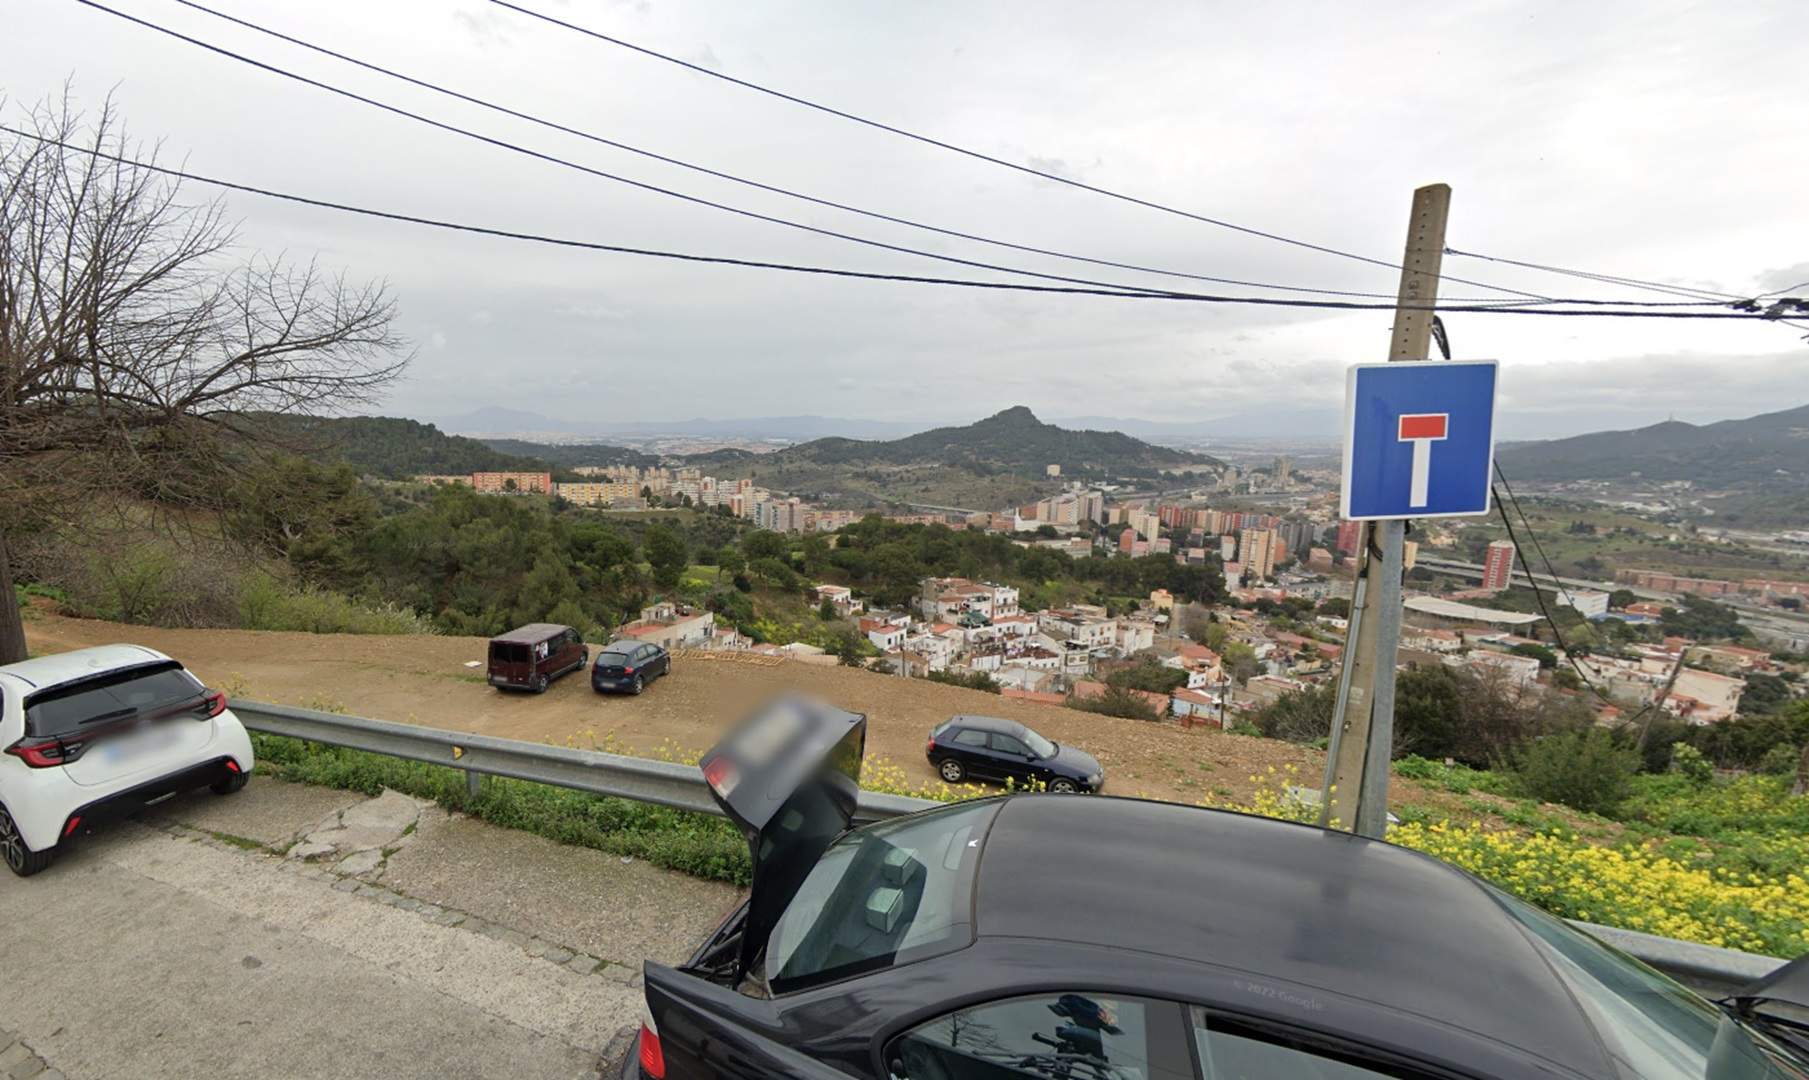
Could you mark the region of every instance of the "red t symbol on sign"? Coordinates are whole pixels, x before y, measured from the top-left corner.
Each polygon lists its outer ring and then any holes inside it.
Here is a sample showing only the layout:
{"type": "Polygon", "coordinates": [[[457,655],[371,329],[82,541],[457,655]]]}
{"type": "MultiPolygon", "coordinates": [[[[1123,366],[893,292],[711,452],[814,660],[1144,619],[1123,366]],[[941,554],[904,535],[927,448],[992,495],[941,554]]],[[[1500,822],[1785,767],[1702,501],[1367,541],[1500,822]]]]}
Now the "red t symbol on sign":
{"type": "Polygon", "coordinates": [[[1411,482],[1409,505],[1416,508],[1426,506],[1428,502],[1430,452],[1431,442],[1447,439],[1448,413],[1428,413],[1424,414],[1402,414],[1398,420],[1398,441],[1413,443],[1411,482]]]}

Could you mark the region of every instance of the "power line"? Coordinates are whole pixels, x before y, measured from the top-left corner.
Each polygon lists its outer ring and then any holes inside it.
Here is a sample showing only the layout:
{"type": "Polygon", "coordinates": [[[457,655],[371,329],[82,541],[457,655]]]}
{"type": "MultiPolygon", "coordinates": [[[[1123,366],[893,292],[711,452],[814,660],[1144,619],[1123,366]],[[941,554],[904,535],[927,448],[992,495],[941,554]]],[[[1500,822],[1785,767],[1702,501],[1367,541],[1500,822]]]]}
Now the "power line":
{"type": "MultiPolygon", "coordinates": [[[[1560,651],[1584,685],[1605,702],[1613,704],[1611,697],[1594,683],[1571,652],[1559,626],[1546,604],[1543,593],[1526,557],[1525,549],[1520,543],[1507,510],[1507,502],[1502,497],[1502,487],[1494,487],[1495,503],[1511,541],[1514,545],[1521,568],[1530,583],[1540,613],[1551,630],[1560,651]]],[[[1520,513],[1531,537],[1537,542],[1530,523],[1514,499],[1515,510],[1520,513]]],[[[1506,486],[1506,478],[1497,467],[1496,474],[1506,486]]],[[[1554,594],[1560,588],[1553,572],[1554,594]]]]}
{"type": "Polygon", "coordinates": [[[1160,295],[1163,291],[1141,286],[1040,272],[943,254],[863,237],[719,202],[615,174],[439,120],[344,89],[232,51],[91,0],[77,2],[247,65],[452,133],[579,172],[741,216],[885,250],[967,266],[1109,290],[1148,292],[1160,295]]]}
{"type": "Polygon", "coordinates": [[[190,0],[174,0],[179,4],[262,34],[443,95],[552,130],[730,182],[862,216],[957,238],[1029,253],[1139,272],[1244,287],[1314,294],[1386,299],[1394,294],[1308,287],[1236,279],[1100,258],[1004,240],[940,226],[811,195],[684,160],[570,126],[468,94],[318,45],[190,0]]]}
{"type": "MultiPolygon", "coordinates": [[[[490,0],[491,3],[530,17],[614,45],[798,105],[1025,174],[1136,205],[1261,238],[1400,271],[1405,269],[1399,264],[1177,208],[1031,167],[875,120],[727,74],[504,0],[490,0]]],[[[1446,275],[1445,280],[1537,300],[1551,300],[1543,295],[1446,275]]]]}
{"type": "Polygon", "coordinates": [[[1555,266],[1465,251],[1446,247],[1445,254],[1525,268],[1609,284],[1680,296],[1690,296],[1698,299],[1713,298],[1730,301],[1746,299],[1740,295],[1621,276],[1555,266]]]}
{"type": "Polygon", "coordinates": [[[1258,306],[1344,310],[1434,310],[1452,312],[1563,317],[1673,318],[1754,320],[1762,316],[1738,312],[1698,312],[1504,307],[1496,304],[1459,304],[1403,307],[1392,303],[1265,297],[1041,285],[875,272],[625,246],[463,223],[315,198],[148,163],[0,124],[1,132],[174,178],[324,209],[448,230],[562,247],[673,260],[857,279],[1005,291],[1258,306]]]}

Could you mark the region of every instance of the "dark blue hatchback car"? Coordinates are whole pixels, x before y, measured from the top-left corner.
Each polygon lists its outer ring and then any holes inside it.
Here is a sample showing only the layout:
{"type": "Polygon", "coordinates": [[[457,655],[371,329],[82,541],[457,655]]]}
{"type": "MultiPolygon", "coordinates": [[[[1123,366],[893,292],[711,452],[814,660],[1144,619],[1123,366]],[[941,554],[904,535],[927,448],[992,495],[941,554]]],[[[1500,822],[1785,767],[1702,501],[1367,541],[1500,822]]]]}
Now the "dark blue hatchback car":
{"type": "Polygon", "coordinates": [[[621,692],[640,694],[653,679],[671,673],[671,656],[662,646],[630,639],[621,639],[605,647],[598,655],[592,669],[592,688],[599,692],[621,692]]]}

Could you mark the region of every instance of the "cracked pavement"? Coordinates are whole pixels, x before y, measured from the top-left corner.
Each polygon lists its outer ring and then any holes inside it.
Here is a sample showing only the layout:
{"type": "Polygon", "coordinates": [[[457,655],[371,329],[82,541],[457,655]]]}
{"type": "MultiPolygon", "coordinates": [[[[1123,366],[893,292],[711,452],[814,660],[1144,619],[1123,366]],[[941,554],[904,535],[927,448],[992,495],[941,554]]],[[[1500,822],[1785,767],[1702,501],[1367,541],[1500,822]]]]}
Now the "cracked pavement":
{"type": "Polygon", "coordinates": [[[610,1073],[638,1019],[641,962],[681,960],[740,898],[737,889],[477,822],[392,791],[373,797],[259,778],[236,796],[189,793],[94,834],[33,879],[0,874],[0,906],[16,914],[0,927],[0,1052],[19,1044],[47,1074],[73,1078],[226,1076],[587,1078],[610,1073]]]}

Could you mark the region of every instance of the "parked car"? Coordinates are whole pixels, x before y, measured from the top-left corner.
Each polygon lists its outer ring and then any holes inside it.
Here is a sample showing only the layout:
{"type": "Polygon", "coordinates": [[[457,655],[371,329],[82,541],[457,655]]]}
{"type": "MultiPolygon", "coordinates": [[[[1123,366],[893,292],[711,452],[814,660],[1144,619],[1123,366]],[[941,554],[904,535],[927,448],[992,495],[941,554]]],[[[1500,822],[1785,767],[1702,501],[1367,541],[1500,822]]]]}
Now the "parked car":
{"type": "Polygon", "coordinates": [[[490,640],[488,659],[488,683],[499,688],[527,689],[537,693],[545,692],[552,680],[572,671],[582,670],[588,662],[589,652],[577,631],[570,627],[558,624],[536,623],[523,626],[490,640]]]}
{"type": "Polygon", "coordinates": [[[1165,802],[1020,794],[962,802],[853,829],[866,718],[836,709],[783,701],[736,730],[700,761],[715,800],[749,841],[752,892],[682,967],[645,963],[643,1026],[622,1075],[665,1080],[741,1080],[781,1076],[811,1080],[1145,1080],[1457,1078],[1607,1080],[1802,1080],[1809,1075],[1809,1049],[1788,1042],[1789,1010],[1809,1006],[1805,959],[1719,1007],[1574,928],[1442,861],[1383,842],[1295,823],[1165,802]]]}
{"type": "Polygon", "coordinates": [[[630,639],[622,639],[608,645],[598,656],[592,672],[592,688],[599,692],[613,691],[640,694],[653,679],[671,673],[671,656],[662,646],[630,639]]]}
{"type": "Polygon", "coordinates": [[[968,780],[1011,781],[1024,786],[1038,781],[1052,792],[1100,791],[1104,780],[1102,767],[1096,758],[1074,747],[1057,744],[1019,722],[976,715],[957,715],[933,730],[926,751],[931,764],[945,781],[957,784],[968,780]]]}
{"type": "Polygon", "coordinates": [[[219,691],[209,690],[166,654],[138,646],[120,644],[83,649],[0,666],[0,847],[0,857],[15,874],[29,877],[48,866],[57,852],[100,823],[188,789],[208,787],[224,795],[243,789],[255,762],[249,737],[219,691]]]}

